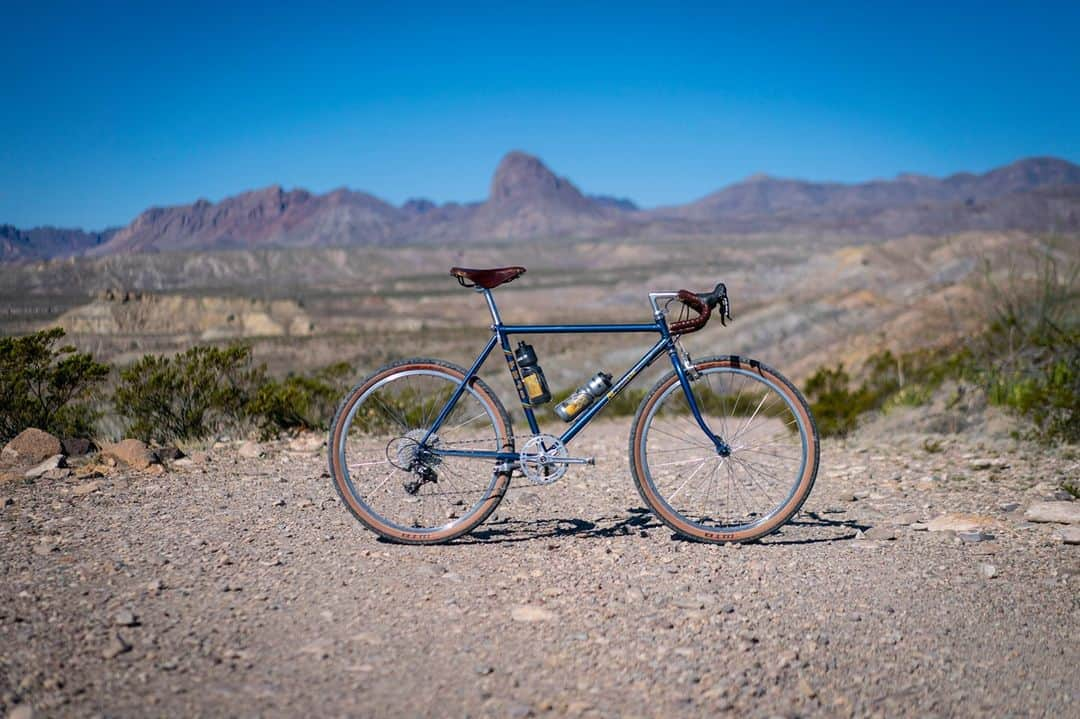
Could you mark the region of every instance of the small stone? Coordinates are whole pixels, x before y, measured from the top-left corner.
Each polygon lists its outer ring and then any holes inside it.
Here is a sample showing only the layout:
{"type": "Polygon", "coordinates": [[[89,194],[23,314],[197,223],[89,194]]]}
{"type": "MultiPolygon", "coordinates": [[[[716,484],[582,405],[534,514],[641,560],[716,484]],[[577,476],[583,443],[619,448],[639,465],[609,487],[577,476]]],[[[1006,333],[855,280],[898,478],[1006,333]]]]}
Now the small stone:
{"type": "Polygon", "coordinates": [[[956,513],[946,513],[931,520],[927,523],[929,531],[975,531],[987,526],[993,526],[995,519],[980,515],[956,513]]]}
{"type": "Polygon", "coordinates": [[[730,603],[723,605],[720,609],[721,613],[731,614],[735,612],[735,605],[730,603]]]}
{"type": "Polygon", "coordinates": [[[273,506],[279,507],[283,507],[286,506],[286,501],[283,497],[275,502],[273,506]]]}
{"type": "Polygon", "coordinates": [[[511,617],[514,621],[527,623],[554,620],[556,615],[552,612],[539,606],[533,605],[521,605],[511,608],[511,617]]]}
{"type": "Polygon", "coordinates": [[[925,531],[929,531],[929,525],[926,523],[915,522],[908,526],[914,531],[920,532],[925,531]]]}
{"type": "Polygon", "coordinates": [[[27,704],[19,704],[12,709],[7,715],[7,719],[33,719],[35,715],[34,711],[31,705],[27,704]]]}
{"type": "Polygon", "coordinates": [[[1068,545],[1080,545],[1080,526],[1070,525],[1058,529],[1057,534],[1061,539],[1062,543],[1068,545]]]}
{"type": "Polygon", "coordinates": [[[494,673],[494,668],[490,665],[477,665],[475,668],[475,672],[479,675],[488,675],[494,673]]]}
{"type": "Polygon", "coordinates": [[[891,541],[896,539],[896,530],[891,527],[885,526],[873,526],[864,533],[864,538],[871,540],[891,541]]]}
{"type": "Polygon", "coordinates": [[[797,685],[800,693],[805,697],[809,699],[813,699],[817,696],[816,691],[805,678],[800,677],[797,685]]]}
{"type": "Polygon", "coordinates": [[[980,575],[986,579],[991,579],[999,575],[997,569],[994,565],[986,563],[980,563],[978,568],[980,575]]]}
{"type": "Polygon", "coordinates": [[[262,446],[255,442],[251,441],[246,441],[241,444],[237,450],[237,453],[240,457],[248,459],[256,459],[265,456],[265,452],[262,446]]]}
{"type": "Polygon", "coordinates": [[[1020,504],[1015,502],[1011,502],[1000,505],[999,508],[1002,512],[1009,513],[1016,511],[1020,506],[1020,504]]]}
{"type": "Polygon", "coordinates": [[[158,462],[156,455],[152,452],[146,444],[140,440],[130,438],[114,444],[106,444],[102,446],[101,451],[102,456],[117,460],[135,469],[143,470],[158,462]]]}
{"type": "Polygon", "coordinates": [[[964,542],[973,543],[981,542],[991,540],[995,538],[994,535],[980,531],[961,531],[956,533],[957,537],[964,542]]]}
{"type": "Polygon", "coordinates": [[[290,441],[288,445],[288,450],[292,452],[307,453],[318,452],[325,444],[325,438],[322,434],[308,433],[299,436],[290,441]]]}
{"type": "Polygon", "coordinates": [[[66,467],[65,457],[61,454],[56,454],[46,459],[24,473],[25,479],[35,479],[40,477],[50,471],[56,469],[66,467]]]}
{"type": "Polygon", "coordinates": [[[71,491],[72,496],[83,497],[99,490],[104,484],[100,481],[93,481],[81,484],[75,487],[71,491]]]}
{"type": "Polygon", "coordinates": [[[167,446],[155,450],[155,455],[158,457],[159,461],[173,461],[181,459],[186,455],[178,448],[174,446],[167,446]]]}
{"type": "Polygon", "coordinates": [[[986,470],[999,471],[1009,467],[1009,463],[1004,460],[989,458],[979,458],[970,461],[969,466],[972,470],[986,470]]]}
{"type": "Polygon", "coordinates": [[[120,609],[113,617],[113,623],[118,626],[136,626],[138,623],[138,619],[130,609],[120,609]]]}
{"type": "Polygon", "coordinates": [[[82,438],[68,438],[61,441],[63,453],[69,457],[77,457],[86,455],[95,450],[96,446],[88,439],[82,438]]]}
{"type": "Polygon", "coordinates": [[[110,660],[122,654],[130,651],[132,647],[118,634],[113,634],[108,644],[101,654],[104,659],[110,660]]]}
{"type": "Polygon", "coordinates": [[[48,433],[36,428],[28,428],[20,433],[5,445],[0,453],[3,459],[11,463],[25,466],[40,463],[53,456],[63,453],[63,448],[59,439],[48,433]]]}
{"type": "Polygon", "coordinates": [[[1024,513],[1024,518],[1033,522],[1047,522],[1071,524],[1080,524],[1080,502],[1073,502],[1054,501],[1033,503],[1024,513]]]}
{"type": "Polygon", "coordinates": [[[921,515],[915,512],[907,512],[895,516],[888,520],[890,524],[897,526],[909,526],[919,522],[921,515]]]}

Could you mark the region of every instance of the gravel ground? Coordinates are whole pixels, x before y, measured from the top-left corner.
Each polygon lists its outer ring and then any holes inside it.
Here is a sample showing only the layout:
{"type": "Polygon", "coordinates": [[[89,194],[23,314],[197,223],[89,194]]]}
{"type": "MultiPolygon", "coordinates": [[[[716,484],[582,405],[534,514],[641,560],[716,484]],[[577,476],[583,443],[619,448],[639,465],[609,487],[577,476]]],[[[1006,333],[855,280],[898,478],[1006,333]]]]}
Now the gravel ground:
{"type": "Polygon", "coordinates": [[[974,438],[946,437],[939,450],[915,436],[824,443],[818,484],[796,521],[759,544],[712,547],[678,540],[643,508],[626,467],[626,420],[592,425],[573,445],[575,455],[596,454],[598,466],[576,468],[550,488],[517,482],[495,517],[471,536],[441,547],[402,547],[379,541],[349,516],[325,474],[324,450],[266,443],[263,458],[240,458],[237,445],[221,445],[157,474],[109,468],[97,479],[84,467],[67,480],[0,483],[0,711],[35,716],[556,716],[1080,716],[1079,547],[1062,543],[1060,525],[1027,523],[1022,512],[1080,474],[1074,455],[1010,443],[983,447],[974,438]],[[976,515],[983,532],[921,531],[926,522],[950,511],[976,515]]]}

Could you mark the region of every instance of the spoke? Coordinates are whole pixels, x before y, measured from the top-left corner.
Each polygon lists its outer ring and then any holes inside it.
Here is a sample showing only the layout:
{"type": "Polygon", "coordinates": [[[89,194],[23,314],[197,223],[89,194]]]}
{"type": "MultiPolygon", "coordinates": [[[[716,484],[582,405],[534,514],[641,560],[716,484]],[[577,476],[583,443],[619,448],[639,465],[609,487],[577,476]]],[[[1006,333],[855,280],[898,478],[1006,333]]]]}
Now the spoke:
{"type": "Polygon", "coordinates": [[[770,395],[766,393],[758,404],[751,416],[745,421],[731,438],[730,441],[737,439],[750,423],[756,418],[758,413],[770,395]]]}
{"type": "MultiPolygon", "coordinates": [[[[706,461],[711,457],[707,455],[704,457],[697,457],[689,459],[672,461],[668,462],[653,464],[652,466],[656,467],[685,464],[697,461],[706,461]]],[[[715,454],[711,456],[716,456],[715,454]]]]}
{"type": "Polygon", "coordinates": [[[648,431],[655,431],[677,440],[685,441],[688,444],[704,449],[714,449],[707,445],[693,441],[690,437],[685,435],[681,437],[654,426],[651,426],[648,431]]]}
{"type": "Polygon", "coordinates": [[[704,467],[707,460],[702,460],[700,465],[686,478],[683,483],[668,499],[669,502],[675,498],[679,493],[694,476],[704,467]]]}

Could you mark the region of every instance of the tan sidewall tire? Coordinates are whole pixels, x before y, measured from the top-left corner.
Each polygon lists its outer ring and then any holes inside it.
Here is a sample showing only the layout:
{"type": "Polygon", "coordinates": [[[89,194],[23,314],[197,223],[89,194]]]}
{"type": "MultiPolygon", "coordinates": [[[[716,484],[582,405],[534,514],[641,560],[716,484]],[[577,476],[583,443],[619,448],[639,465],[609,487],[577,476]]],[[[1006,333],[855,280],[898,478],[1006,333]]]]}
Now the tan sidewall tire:
{"type": "Polygon", "coordinates": [[[646,478],[643,469],[645,465],[642,442],[645,422],[654,405],[671,385],[679,381],[674,371],[664,376],[652,389],[638,408],[630,434],[630,461],[633,478],[641,497],[659,519],[679,534],[702,541],[718,543],[745,542],[760,538],[777,530],[797,512],[809,495],[816,478],[819,459],[819,440],[816,427],[805,400],[799,392],[787,379],[771,368],[756,361],[737,357],[716,357],[694,362],[699,370],[724,367],[751,371],[768,380],[784,393],[797,413],[806,430],[806,462],[796,490],[787,503],[765,523],[738,531],[707,531],[693,525],[671,511],[660,498],[646,478]]]}
{"type": "MultiPolygon", "coordinates": [[[[409,532],[385,523],[354,496],[338,458],[338,449],[346,419],[354,406],[373,385],[393,375],[414,370],[435,371],[459,383],[465,376],[466,370],[450,363],[431,359],[410,359],[393,363],[378,370],[351,391],[340,406],[331,425],[328,444],[329,468],[335,489],[350,511],[361,523],[384,538],[397,543],[414,544],[436,544],[446,542],[472,531],[490,515],[502,500],[510,480],[510,473],[500,473],[489,497],[471,513],[436,532],[409,532]]],[[[470,385],[495,418],[497,428],[502,438],[504,451],[513,451],[513,435],[510,420],[504,407],[487,385],[475,377],[470,385]]]]}

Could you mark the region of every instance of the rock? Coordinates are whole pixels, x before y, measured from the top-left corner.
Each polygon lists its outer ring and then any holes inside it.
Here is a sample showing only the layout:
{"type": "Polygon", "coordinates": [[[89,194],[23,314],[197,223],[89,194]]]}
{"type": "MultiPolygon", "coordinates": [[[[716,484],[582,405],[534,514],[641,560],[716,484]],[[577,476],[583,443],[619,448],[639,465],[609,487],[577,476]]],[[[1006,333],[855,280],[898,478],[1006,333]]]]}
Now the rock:
{"type": "Polygon", "coordinates": [[[138,619],[130,609],[120,609],[113,617],[113,623],[117,626],[136,626],[138,623],[138,619]]]}
{"type": "Polygon", "coordinates": [[[43,474],[41,478],[46,480],[57,481],[66,479],[71,476],[73,470],[66,468],[55,468],[47,471],[43,474]]]}
{"type": "Polygon", "coordinates": [[[325,438],[322,434],[308,433],[299,436],[290,441],[288,447],[289,451],[308,453],[320,451],[325,444],[325,438]]]}
{"type": "Polygon", "coordinates": [[[99,490],[104,484],[100,481],[91,481],[77,486],[71,490],[71,495],[78,497],[83,497],[99,490]]]}
{"type": "Polygon", "coordinates": [[[1057,534],[1061,539],[1063,544],[1070,545],[1080,545],[1080,526],[1071,525],[1060,528],[1057,532],[1057,534]]]}
{"type": "Polygon", "coordinates": [[[130,438],[114,444],[105,444],[101,449],[101,454],[106,457],[111,457],[135,469],[142,470],[146,469],[158,461],[156,456],[145,443],[137,439],[130,438]]]}
{"type": "Polygon", "coordinates": [[[66,467],[65,457],[61,454],[55,454],[25,472],[23,476],[27,479],[36,479],[54,469],[66,467]]]}
{"type": "Polygon", "coordinates": [[[1020,504],[1015,502],[1011,502],[1000,505],[999,508],[1002,512],[1009,513],[1013,512],[1019,508],[1020,504]]]}
{"type": "Polygon", "coordinates": [[[102,657],[108,660],[116,657],[131,650],[131,645],[124,640],[119,634],[113,634],[108,644],[102,653],[102,657]]]}
{"type": "Polygon", "coordinates": [[[882,526],[875,526],[870,528],[863,533],[865,539],[872,540],[877,540],[890,541],[896,539],[896,531],[892,527],[882,526]]]}
{"type": "Polygon", "coordinates": [[[976,543],[991,540],[995,538],[994,535],[975,530],[977,531],[960,531],[955,535],[964,542],[972,543],[976,543]]]}
{"type": "Polygon", "coordinates": [[[40,463],[53,456],[63,453],[63,448],[59,439],[48,433],[35,428],[28,428],[8,442],[0,453],[4,459],[13,464],[27,465],[40,463]]]}
{"type": "Polygon", "coordinates": [[[186,455],[178,448],[174,446],[168,446],[153,450],[159,461],[173,461],[181,459],[186,455]]]}
{"type": "Polygon", "coordinates": [[[928,531],[952,531],[956,532],[967,531],[974,531],[984,527],[993,525],[995,521],[992,517],[972,514],[952,513],[947,513],[930,520],[927,524],[928,531]]]}
{"type": "Polygon", "coordinates": [[[897,526],[909,526],[919,522],[921,518],[920,514],[916,512],[908,512],[899,514],[888,520],[890,524],[897,526]]]}
{"type": "Polygon", "coordinates": [[[79,438],[66,438],[61,441],[64,454],[70,457],[84,456],[95,450],[96,446],[89,439],[79,438]]]}
{"type": "Polygon", "coordinates": [[[925,531],[929,531],[929,525],[926,523],[916,522],[909,525],[911,530],[919,532],[925,531]]]}
{"type": "Polygon", "coordinates": [[[32,719],[35,715],[34,711],[31,705],[27,704],[19,704],[12,709],[7,715],[7,719],[32,719]]]}
{"type": "Polygon", "coordinates": [[[183,469],[190,468],[195,466],[195,462],[191,458],[187,457],[182,457],[182,458],[172,461],[172,468],[183,469]]]}
{"type": "Polygon", "coordinates": [[[242,458],[253,459],[260,458],[266,455],[262,446],[255,442],[251,441],[246,441],[241,444],[237,450],[237,454],[242,458]]]}
{"type": "Polygon", "coordinates": [[[972,470],[986,470],[999,471],[1009,467],[1009,463],[1004,460],[992,458],[979,458],[970,461],[969,466],[972,470]]]}
{"type": "Polygon", "coordinates": [[[987,579],[991,579],[998,576],[998,571],[994,565],[986,563],[980,563],[978,568],[981,576],[987,579]]]}
{"type": "Polygon", "coordinates": [[[552,612],[537,605],[520,605],[512,608],[511,613],[511,617],[514,621],[521,622],[537,622],[553,620],[556,615],[552,612]]]}
{"type": "Polygon", "coordinates": [[[1032,504],[1025,512],[1024,518],[1033,522],[1050,522],[1072,524],[1080,524],[1080,502],[1068,502],[1054,501],[1052,502],[1040,502],[1032,504]]]}

